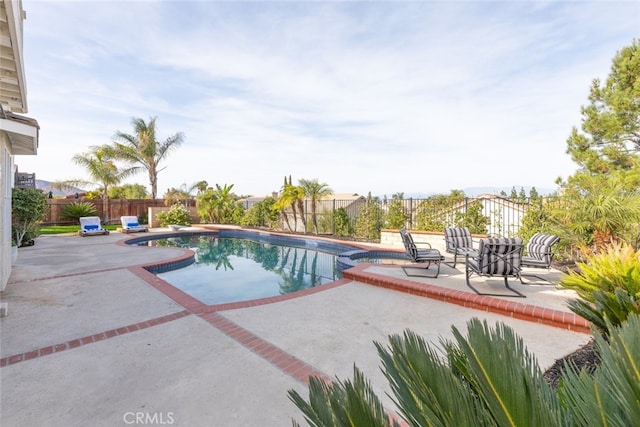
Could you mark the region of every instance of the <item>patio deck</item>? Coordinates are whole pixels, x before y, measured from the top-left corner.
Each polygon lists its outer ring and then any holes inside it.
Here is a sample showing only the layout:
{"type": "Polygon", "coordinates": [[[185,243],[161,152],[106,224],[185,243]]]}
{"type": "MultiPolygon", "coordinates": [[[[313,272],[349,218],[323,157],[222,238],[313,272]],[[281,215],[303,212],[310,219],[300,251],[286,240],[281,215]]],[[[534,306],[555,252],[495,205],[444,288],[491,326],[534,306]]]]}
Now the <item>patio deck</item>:
{"type": "Polygon", "coordinates": [[[508,323],[520,334],[543,368],[589,341],[590,336],[563,304],[572,294],[546,286],[525,286],[526,299],[478,297],[467,292],[463,273],[444,266],[438,279],[407,277],[398,266],[362,265],[346,272],[343,280],[311,290],[254,304],[199,305],[140,267],[144,265],[185,257],[185,250],[177,248],[128,246],[121,243],[130,236],[118,233],[87,238],[74,235],[45,236],[38,238],[35,246],[21,249],[7,288],[0,296],[9,305],[9,316],[0,319],[0,425],[129,425],[137,417],[179,426],[278,426],[290,424],[291,417],[303,422],[302,413],[287,399],[287,390],[294,389],[306,396],[306,381],[309,374],[332,378],[351,378],[354,363],[366,373],[388,410],[394,410],[390,399],[383,395],[390,390],[380,370],[373,341],[386,342],[388,335],[412,329],[436,344],[440,337],[450,337],[452,325],[464,330],[466,322],[472,317],[508,323]],[[548,323],[548,314],[563,317],[548,323]],[[494,303],[502,312],[489,308],[494,303]],[[447,298],[433,299],[438,294],[447,298]]]}

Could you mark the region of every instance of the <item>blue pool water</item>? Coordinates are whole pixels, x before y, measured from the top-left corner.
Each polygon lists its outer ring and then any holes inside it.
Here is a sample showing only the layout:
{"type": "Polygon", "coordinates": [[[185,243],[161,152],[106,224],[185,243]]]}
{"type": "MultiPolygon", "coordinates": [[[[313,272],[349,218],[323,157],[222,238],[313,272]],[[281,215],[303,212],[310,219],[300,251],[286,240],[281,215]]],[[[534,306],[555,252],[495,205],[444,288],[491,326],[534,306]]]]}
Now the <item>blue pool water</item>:
{"type": "Polygon", "coordinates": [[[222,237],[214,235],[188,235],[161,239],[145,240],[137,244],[160,246],[177,246],[191,249],[195,254],[195,262],[188,266],[156,274],[159,277],[205,304],[209,305],[257,299],[290,293],[332,282],[342,277],[336,263],[337,255],[304,247],[284,246],[263,241],[254,241],[244,238],[222,237]]]}
{"type": "Polygon", "coordinates": [[[127,240],[128,244],[144,246],[167,246],[188,248],[195,253],[194,259],[187,259],[149,267],[150,271],[177,288],[208,305],[250,300],[286,294],[332,282],[342,277],[341,272],[362,262],[377,263],[396,263],[400,260],[408,261],[404,253],[382,250],[362,250],[347,243],[294,236],[280,235],[240,229],[226,229],[213,232],[191,233],[180,232],[168,235],[155,236],[147,234],[127,240]]]}

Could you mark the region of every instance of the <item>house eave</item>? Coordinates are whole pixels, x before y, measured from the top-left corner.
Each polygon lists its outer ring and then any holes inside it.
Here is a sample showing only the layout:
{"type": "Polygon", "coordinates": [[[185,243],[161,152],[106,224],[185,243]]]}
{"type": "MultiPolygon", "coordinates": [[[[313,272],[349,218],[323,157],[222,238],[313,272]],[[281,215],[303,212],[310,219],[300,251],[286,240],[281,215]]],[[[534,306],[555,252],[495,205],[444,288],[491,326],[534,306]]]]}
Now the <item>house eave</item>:
{"type": "Polygon", "coordinates": [[[6,133],[10,146],[10,150],[13,155],[37,155],[37,151],[39,143],[39,126],[36,120],[29,118],[7,113],[5,118],[0,118],[0,132],[6,133]]]}

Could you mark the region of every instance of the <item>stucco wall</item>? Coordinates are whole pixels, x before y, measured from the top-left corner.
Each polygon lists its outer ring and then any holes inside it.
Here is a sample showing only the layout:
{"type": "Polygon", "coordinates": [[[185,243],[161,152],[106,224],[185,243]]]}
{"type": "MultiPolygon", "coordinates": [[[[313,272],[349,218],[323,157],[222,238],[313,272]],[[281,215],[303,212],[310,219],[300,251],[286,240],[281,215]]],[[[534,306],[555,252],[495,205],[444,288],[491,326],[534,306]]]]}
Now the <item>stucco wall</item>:
{"type": "Polygon", "coordinates": [[[13,162],[10,150],[9,140],[5,132],[0,132],[0,291],[4,290],[8,281],[11,271],[12,258],[11,239],[11,199],[13,168],[13,162]]]}
{"type": "MultiPolygon", "coordinates": [[[[421,231],[415,230],[408,230],[416,243],[428,242],[432,248],[437,249],[443,254],[445,253],[444,233],[442,232],[421,231]]],[[[402,248],[404,247],[398,230],[391,230],[383,229],[381,232],[381,245],[392,247],[402,248]]],[[[489,237],[486,235],[479,235],[473,234],[472,236],[475,242],[476,241],[481,238],[489,237]]]]}
{"type": "MultiPolygon", "coordinates": [[[[420,243],[426,242],[430,244],[432,248],[437,249],[444,253],[444,234],[440,232],[433,232],[409,230],[415,242],[420,243]]],[[[404,248],[404,246],[398,230],[389,230],[383,229],[381,232],[381,245],[388,247],[404,248]]]]}

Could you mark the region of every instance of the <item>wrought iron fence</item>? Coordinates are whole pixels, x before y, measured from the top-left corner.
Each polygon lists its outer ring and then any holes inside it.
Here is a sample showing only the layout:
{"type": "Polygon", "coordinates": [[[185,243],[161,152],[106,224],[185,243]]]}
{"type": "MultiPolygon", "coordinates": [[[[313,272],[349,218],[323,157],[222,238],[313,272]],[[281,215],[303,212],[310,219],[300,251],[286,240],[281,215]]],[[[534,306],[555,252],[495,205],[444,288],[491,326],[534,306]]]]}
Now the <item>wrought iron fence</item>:
{"type": "MultiPolygon", "coordinates": [[[[529,209],[546,205],[562,206],[564,202],[561,198],[549,197],[530,199],[514,199],[498,196],[488,197],[465,197],[454,203],[450,203],[444,206],[434,206],[431,199],[403,199],[385,200],[360,198],[353,200],[322,200],[316,202],[315,216],[319,234],[344,235],[354,235],[363,226],[359,223],[366,222],[373,228],[399,228],[398,225],[389,226],[389,217],[392,209],[400,210],[405,219],[402,226],[411,229],[433,231],[442,231],[445,226],[470,226],[475,233],[502,236],[513,236],[518,234],[525,214],[529,209]]],[[[285,230],[311,233],[315,232],[313,208],[309,199],[303,202],[303,217],[297,212],[294,220],[292,209],[286,210],[288,224],[283,220],[280,225],[285,230]]]]}

